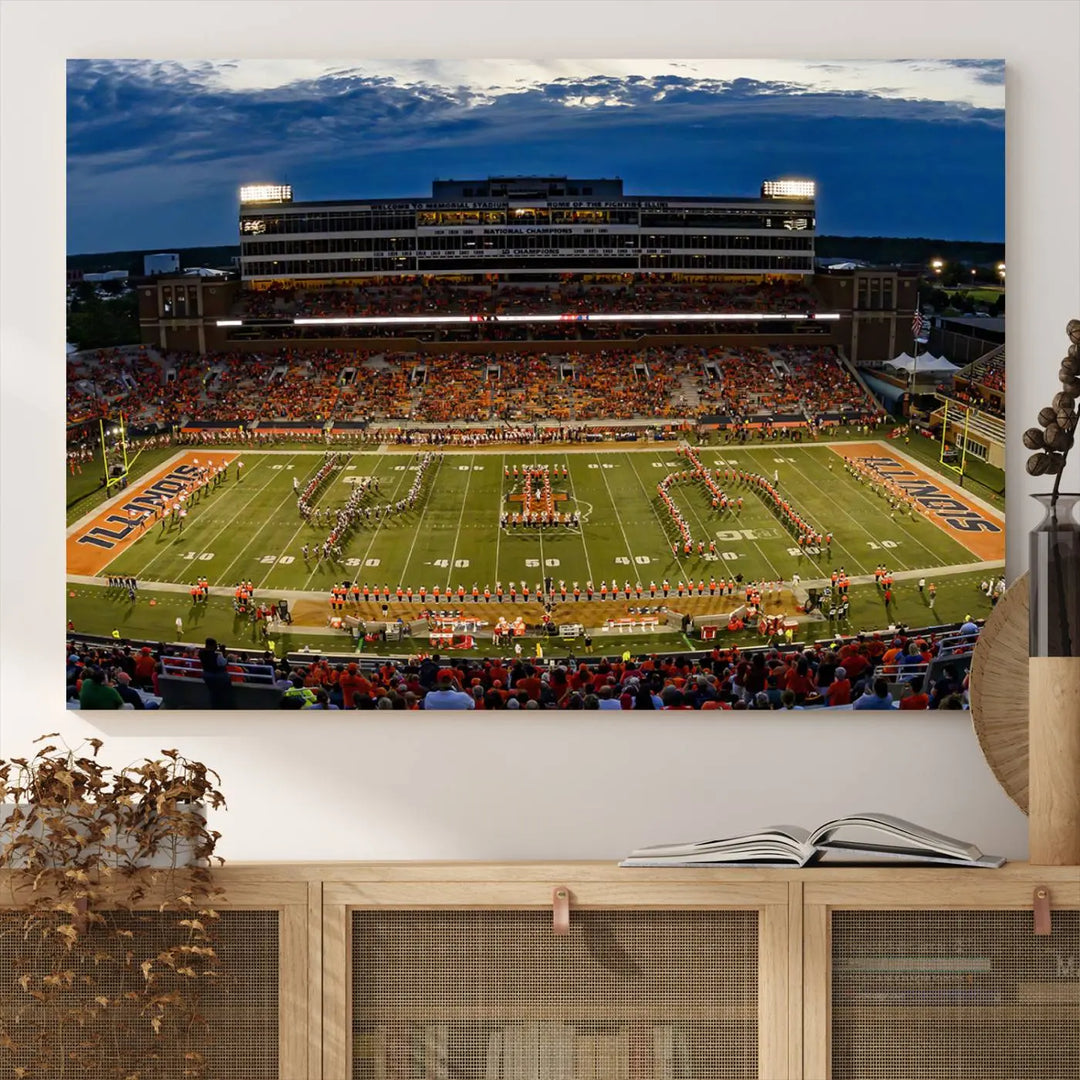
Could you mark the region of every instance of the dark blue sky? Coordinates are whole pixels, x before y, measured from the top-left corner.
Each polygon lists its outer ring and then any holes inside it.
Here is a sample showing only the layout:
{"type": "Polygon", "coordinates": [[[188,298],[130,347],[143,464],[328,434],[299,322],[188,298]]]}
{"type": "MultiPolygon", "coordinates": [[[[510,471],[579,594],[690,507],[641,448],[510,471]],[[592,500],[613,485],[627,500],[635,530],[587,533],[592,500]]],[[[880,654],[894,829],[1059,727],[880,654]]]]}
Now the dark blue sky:
{"type": "Polygon", "coordinates": [[[297,200],[429,195],[431,180],[520,173],[623,178],[626,194],[755,196],[765,177],[805,176],[818,181],[818,230],[830,234],[916,236],[962,240],[1004,241],[1004,63],[992,60],[827,62],[765,61],[209,61],[203,62],[95,60],[68,64],[68,253],[236,243],[237,187],[250,181],[290,182],[297,200]]]}

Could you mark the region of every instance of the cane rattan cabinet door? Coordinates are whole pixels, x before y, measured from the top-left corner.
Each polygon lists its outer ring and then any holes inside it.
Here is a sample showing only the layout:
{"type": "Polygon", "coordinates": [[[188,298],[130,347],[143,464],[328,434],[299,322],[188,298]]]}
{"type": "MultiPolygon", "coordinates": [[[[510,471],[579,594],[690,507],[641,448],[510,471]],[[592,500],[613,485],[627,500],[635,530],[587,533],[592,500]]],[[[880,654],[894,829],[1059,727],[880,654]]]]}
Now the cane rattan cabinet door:
{"type": "MultiPolygon", "coordinates": [[[[126,954],[150,959],[183,946],[189,935],[173,911],[101,911],[104,923],[91,923],[78,947],[67,951],[63,939],[44,938],[40,919],[28,925],[25,915],[16,911],[0,912],[0,1057],[7,1075],[35,1077],[79,1076],[83,1080],[112,1080],[116,1077],[145,1076],[160,1080],[184,1080],[203,1062],[208,1077],[278,1080],[283,1076],[279,1054],[281,1010],[279,979],[281,937],[278,910],[222,910],[208,928],[208,945],[218,955],[213,977],[199,978],[192,1010],[182,1019],[169,1013],[156,1031],[154,1009],[126,1003],[140,999],[147,975],[126,954]],[[80,1001],[89,1004],[92,1013],[78,1008],[80,1001]]],[[[175,967],[155,963],[155,994],[168,995],[193,984],[175,967]]]]}
{"type": "Polygon", "coordinates": [[[866,882],[810,877],[804,887],[804,1074],[807,1080],[1075,1080],[1080,1074],[1080,875],[1075,868],[1029,868],[1019,864],[994,871],[919,870],[880,872],[866,882]],[[1034,893],[1050,894],[1051,933],[1036,934],[1034,893]]]}
{"type": "Polygon", "coordinates": [[[593,911],[574,914],[569,936],[554,936],[550,911],[353,911],[352,920],[353,1080],[666,1080],[754,1080],[758,1075],[758,915],[752,911],[593,911]]]}
{"type": "Polygon", "coordinates": [[[1073,1080],[1080,1075],[1080,911],[1055,911],[1051,937],[1033,936],[1031,912],[991,910],[929,911],[833,911],[832,916],[832,1080],[1073,1080]]]}

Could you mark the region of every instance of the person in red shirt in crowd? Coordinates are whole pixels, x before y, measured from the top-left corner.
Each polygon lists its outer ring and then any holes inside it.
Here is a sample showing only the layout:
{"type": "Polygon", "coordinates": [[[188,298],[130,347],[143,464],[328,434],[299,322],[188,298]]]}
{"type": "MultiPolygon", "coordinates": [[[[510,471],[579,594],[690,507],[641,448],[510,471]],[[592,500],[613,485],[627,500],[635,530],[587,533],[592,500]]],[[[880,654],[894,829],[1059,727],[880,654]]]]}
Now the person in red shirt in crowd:
{"type": "Polygon", "coordinates": [[[880,661],[886,650],[885,644],[881,639],[880,634],[875,633],[867,644],[866,648],[868,657],[872,660],[878,662],[880,661]]]}
{"type": "Polygon", "coordinates": [[[865,645],[853,645],[846,646],[841,651],[840,658],[847,671],[849,679],[855,684],[864,676],[871,666],[865,645]]]}
{"type": "Polygon", "coordinates": [[[144,689],[154,688],[153,693],[157,692],[155,687],[157,667],[157,662],[154,658],[151,649],[147,646],[142,646],[135,660],[135,670],[134,674],[136,685],[144,689]]]}
{"type": "Polygon", "coordinates": [[[805,657],[800,659],[795,667],[789,669],[785,688],[795,693],[797,704],[805,704],[808,697],[815,693],[814,684],[809,674],[809,666],[805,657]]]}
{"type": "Polygon", "coordinates": [[[924,679],[923,675],[916,675],[909,681],[910,692],[902,691],[903,695],[899,702],[899,709],[924,710],[929,707],[929,696],[923,691],[924,679]]]}
{"type": "Polygon", "coordinates": [[[351,662],[341,676],[339,682],[343,697],[343,705],[345,709],[355,709],[355,698],[358,693],[369,697],[372,689],[371,684],[360,671],[356,662],[351,662]]]}
{"type": "Polygon", "coordinates": [[[543,685],[537,675],[535,667],[528,665],[525,668],[525,678],[518,678],[514,686],[514,690],[524,690],[533,701],[540,701],[540,689],[543,685]]]}
{"type": "Polygon", "coordinates": [[[851,704],[851,683],[846,669],[841,666],[836,669],[834,680],[829,686],[826,693],[826,704],[831,707],[851,704]]]}

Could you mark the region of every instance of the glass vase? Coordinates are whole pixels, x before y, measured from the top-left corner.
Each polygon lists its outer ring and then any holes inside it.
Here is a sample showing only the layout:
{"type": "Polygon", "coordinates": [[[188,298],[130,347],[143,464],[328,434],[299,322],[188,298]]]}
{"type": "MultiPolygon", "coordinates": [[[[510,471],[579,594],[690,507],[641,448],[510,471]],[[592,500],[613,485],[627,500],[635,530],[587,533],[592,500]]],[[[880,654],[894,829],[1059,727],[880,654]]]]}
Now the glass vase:
{"type": "Polygon", "coordinates": [[[1055,504],[1050,494],[1032,495],[1044,508],[1045,517],[1030,535],[1029,607],[1030,613],[1030,657],[1080,657],[1080,527],[1075,514],[1080,495],[1059,493],[1055,504]]]}

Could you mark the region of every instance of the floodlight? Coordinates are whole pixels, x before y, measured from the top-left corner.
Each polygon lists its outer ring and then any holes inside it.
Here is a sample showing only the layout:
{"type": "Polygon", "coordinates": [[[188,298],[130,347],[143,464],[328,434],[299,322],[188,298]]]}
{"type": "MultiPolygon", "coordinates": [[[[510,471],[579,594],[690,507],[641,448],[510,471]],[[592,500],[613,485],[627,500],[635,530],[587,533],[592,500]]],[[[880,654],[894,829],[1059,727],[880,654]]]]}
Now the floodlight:
{"type": "Polygon", "coordinates": [[[252,184],[240,186],[240,203],[259,203],[292,202],[292,185],[265,184],[252,184]]]}

